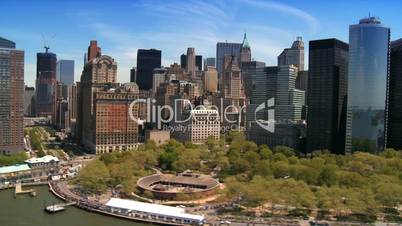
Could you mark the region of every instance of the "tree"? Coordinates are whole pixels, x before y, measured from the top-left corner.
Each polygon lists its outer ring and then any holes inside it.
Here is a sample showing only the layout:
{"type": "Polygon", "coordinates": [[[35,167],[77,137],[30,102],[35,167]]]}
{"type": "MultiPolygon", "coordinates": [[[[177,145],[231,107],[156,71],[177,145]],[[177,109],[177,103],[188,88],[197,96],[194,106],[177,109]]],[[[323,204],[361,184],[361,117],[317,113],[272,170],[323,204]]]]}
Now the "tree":
{"type": "Polygon", "coordinates": [[[20,164],[24,162],[28,157],[24,151],[21,151],[20,153],[12,155],[0,155],[0,166],[7,166],[11,165],[20,164]]]}
{"type": "Polygon", "coordinates": [[[112,185],[112,186],[116,186],[125,182],[128,181],[132,180],[133,176],[134,162],[128,161],[126,161],[122,163],[116,163],[110,164],[108,168],[110,169],[110,176],[111,180],[110,181],[112,185]]]}
{"type": "Polygon", "coordinates": [[[80,186],[83,191],[89,193],[103,193],[107,188],[107,184],[109,180],[110,176],[109,172],[106,166],[102,161],[98,160],[93,160],[86,166],[81,170],[77,178],[77,182],[80,186]]]}
{"type": "Polygon", "coordinates": [[[399,205],[402,204],[402,185],[393,183],[380,183],[375,189],[375,198],[379,203],[380,205],[388,207],[394,207],[399,205]]]}
{"type": "Polygon", "coordinates": [[[198,149],[187,149],[179,155],[178,159],[172,163],[173,169],[177,172],[182,172],[185,170],[189,169],[196,170],[200,168],[200,153],[198,149]]]}
{"type": "Polygon", "coordinates": [[[329,165],[325,165],[321,171],[321,172],[318,177],[318,184],[321,185],[331,186],[337,184],[337,171],[338,169],[336,165],[330,164],[329,165]]]}
{"type": "Polygon", "coordinates": [[[287,157],[289,157],[295,155],[294,149],[291,148],[286,146],[275,146],[273,152],[276,153],[281,153],[285,155],[287,157]]]}
{"type": "Polygon", "coordinates": [[[260,145],[259,149],[259,153],[262,159],[270,159],[272,156],[272,152],[269,148],[268,146],[264,145],[260,145]]]}

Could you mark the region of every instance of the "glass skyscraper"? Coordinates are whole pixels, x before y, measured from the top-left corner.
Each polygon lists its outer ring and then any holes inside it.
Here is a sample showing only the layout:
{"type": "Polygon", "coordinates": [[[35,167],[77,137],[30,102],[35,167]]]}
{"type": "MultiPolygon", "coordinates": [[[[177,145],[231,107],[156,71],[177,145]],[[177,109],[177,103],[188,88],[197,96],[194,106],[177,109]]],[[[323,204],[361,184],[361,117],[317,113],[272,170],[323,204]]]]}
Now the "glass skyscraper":
{"type": "Polygon", "coordinates": [[[56,71],[56,75],[57,81],[58,81],[69,87],[71,87],[74,83],[74,60],[59,60],[58,62],[57,60],[56,71]]]}
{"type": "Polygon", "coordinates": [[[152,88],[153,74],[153,70],[156,68],[160,68],[161,66],[161,52],[160,50],[152,49],[146,50],[148,49],[139,49],[137,53],[137,67],[136,82],[140,89],[143,90],[148,90],[152,88]]]}
{"type": "Polygon", "coordinates": [[[381,24],[381,21],[375,17],[360,19],[359,24],[350,25],[349,32],[349,49],[348,98],[346,140],[345,148],[347,152],[359,151],[376,152],[383,150],[385,146],[386,137],[387,103],[388,95],[389,59],[390,29],[381,24]]]}

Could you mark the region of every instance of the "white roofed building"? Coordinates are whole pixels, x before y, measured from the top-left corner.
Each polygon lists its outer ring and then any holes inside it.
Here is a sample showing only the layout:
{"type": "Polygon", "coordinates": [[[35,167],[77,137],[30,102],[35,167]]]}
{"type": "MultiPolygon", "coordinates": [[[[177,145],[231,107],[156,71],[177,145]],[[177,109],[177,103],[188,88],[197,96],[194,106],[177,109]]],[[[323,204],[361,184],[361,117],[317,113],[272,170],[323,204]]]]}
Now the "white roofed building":
{"type": "Polygon", "coordinates": [[[105,205],[110,208],[110,211],[117,214],[121,214],[133,217],[146,219],[153,220],[156,222],[166,222],[166,224],[173,224],[198,225],[202,225],[204,221],[204,216],[186,213],[184,208],[174,207],[164,205],[154,204],[123,199],[111,198],[105,205]]]}

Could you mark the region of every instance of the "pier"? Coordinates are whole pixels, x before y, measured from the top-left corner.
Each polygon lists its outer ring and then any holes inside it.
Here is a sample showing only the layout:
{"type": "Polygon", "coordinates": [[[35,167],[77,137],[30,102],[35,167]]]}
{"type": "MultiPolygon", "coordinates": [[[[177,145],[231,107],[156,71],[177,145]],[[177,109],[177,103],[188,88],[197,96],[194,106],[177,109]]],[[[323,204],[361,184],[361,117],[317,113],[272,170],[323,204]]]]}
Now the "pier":
{"type": "Polygon", "coordinates": [[[34,189],[24,190],[22,190],[22,186],[21,183],[17,183],[15,186],[15,190],[14,195],[15,196],[22,194],[30,194],[32,196],[36,196],[36,193],[34,189]]]}

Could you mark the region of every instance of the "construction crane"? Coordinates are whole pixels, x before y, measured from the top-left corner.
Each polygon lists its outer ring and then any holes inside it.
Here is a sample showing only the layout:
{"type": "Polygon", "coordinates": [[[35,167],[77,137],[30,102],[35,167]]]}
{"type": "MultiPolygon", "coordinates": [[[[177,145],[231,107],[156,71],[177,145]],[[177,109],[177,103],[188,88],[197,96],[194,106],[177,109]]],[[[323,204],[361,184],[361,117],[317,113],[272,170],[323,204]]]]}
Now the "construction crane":
{"type": "Polygon", "coordinates": [[[46,54],[47,53],[48,53],[49,48],[50,50],[50,44],[52,40],[56,37],[56,34],[52,35],[51,37],[47,39],[45,35],[42,32],[42,39],[44,46],[46,54]]]}

